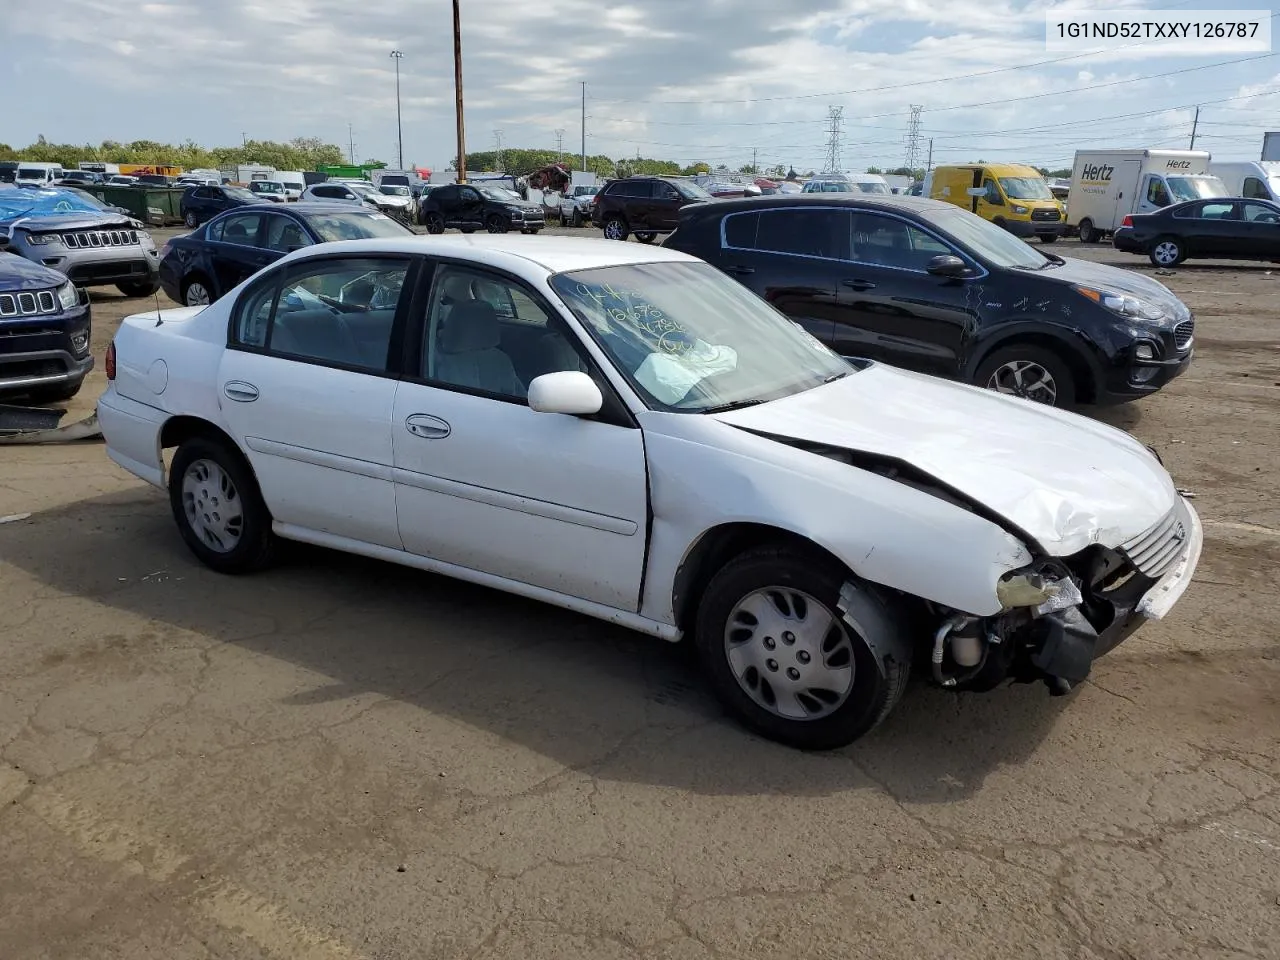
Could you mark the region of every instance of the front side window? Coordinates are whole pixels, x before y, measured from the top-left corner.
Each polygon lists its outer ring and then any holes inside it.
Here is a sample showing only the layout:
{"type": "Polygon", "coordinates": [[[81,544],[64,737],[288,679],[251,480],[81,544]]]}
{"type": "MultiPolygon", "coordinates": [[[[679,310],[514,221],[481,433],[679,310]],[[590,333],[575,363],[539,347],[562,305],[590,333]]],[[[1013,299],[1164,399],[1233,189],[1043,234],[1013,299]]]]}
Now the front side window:
{"type": "MultiPolygon", "coordinates": [[[[1146,196],[1147,201],[1154,205],[1161,207],[1169,205],[1172,201],[1170,197],[1169,191],[1163,180],[1154,177],[1149,180],[1146,196]]],[[[1193,199],[1190,197],[1185,197],[1182,199],[1193,199]]]]}
{"type": "Polygon", "coordinates": [[[1206,203],[1199,205],[1192,210],[1192,216],[1199,219],[1221,220],[1226,219],[1234,219],[1234,204],[1230,202],[1219,202],[1217,203],[1206,203]]]}
{"type": "Polygon", "coordinates": [[[255,201],[257,196],[247,189],[238,187],[222,187],[223,193],[227,198],[244,201],[255,201]]]}
{"type": "Polygon", "coordinates": [[[1269,194],[1266,187],[1260,179],[1255,177],[1245,178],[1241,195],[1246,198],[1261,199],[1269,199],[1269,194]]]}
{"type": "Polygon", "coordinates": [[[235,338],[241,345],[257,347],[293,359],[351,367],[374,373],[386,372],[394,322],[408,269],[409,261],[391,258],[344,258],[303,262],[288,270],[279,286],[269,283],[249,290],[236,309],[235,338]]]}
{"type": "Polygon", "coordinates": [[[1269,204],[1255,203],[1243,203],[1242,208],[1242,219],[1249,222],[1270,223],[1274,224],[1280,221],[1280,209],[1269,204]]]}
{"type": "Polygon", "coordinates": [[[955,251],[920,228],[896,218],[860,211],[854,218],[852,259],[860,262],[899,269],[924,272],[930,260],[939,255],[955,254],[955,251]]]}
{"type": "Polygon", "coordinates": [[[461,202],[474,203],[481,202],[482,198],[478,190],[474,188],[465,187],[459,191],[461,202]]]}
{"type": "Polygon", "coordinates": [[[218,239],[224,242],[244,246],[253,246],[257,244],[260,226],[260,217],[257,213],[232,216],[221,221],[221,235],[218,239]]]}
{"type": "Polygon", "coordinates": [[[686,199],[697,200],[706,200],[713,199],[713,195],[702,186],[691,181],[678,181],[674,184],[667,183],[669,187],[673,186],[676,191],[686,199]]]}
{"type": "Polygon", "coordinates": [[[517,282],[485,271],[445,264],[436,271],[425,330],[422,363],[425,378],[433,383],[491,395],[524,403],[531,380],[545,373],[587,369],[566,326],[517,282]]]}
{"type": "Polygon", "coordinates": [[[997,267],[1020,269],[1042,269],[1053,263],[1033,247],[1006,230],[962,208],[951,206],[930,212],[923,219],[953,240],[968,253],[997,267]]]}
{"type": "Polygon", "coordinates": [[[311,242],[302,228],[297,222],[290,218],[282,216],[269,216],[266,237],[266,247],[284,253],[306,246],[311,242]]]}
{"type": "Polygon", "coordinates": [[[852,372],[854,368],[753,293],[708,264],[668,262],[607,267],[560,274],[550,280],[552,287],[579,319],[615,365],[650,407],[671,412],[699,413],[778,398],[810,389],[852,372]]]}
{"type": "Polygon", "coordinates": [[[984,199],[988,204],[995,205],[1004,205],[1004,200],[997,185],[993,179],[985,179],[984,184],[985,194],[984,199]]]}

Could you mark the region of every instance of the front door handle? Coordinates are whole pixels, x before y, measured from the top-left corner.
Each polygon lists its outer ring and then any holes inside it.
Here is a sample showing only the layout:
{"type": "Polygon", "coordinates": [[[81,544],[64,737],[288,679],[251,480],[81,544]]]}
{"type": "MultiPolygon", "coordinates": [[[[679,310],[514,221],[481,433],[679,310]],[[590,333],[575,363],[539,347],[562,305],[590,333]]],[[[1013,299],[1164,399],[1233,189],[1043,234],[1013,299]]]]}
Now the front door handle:
{"type": "Polygon", "coordinates": [[[874,289],[876,285],[875,283],[864,279],[853,278],[851,279],[845,279],[841,281],[844,286],[860,291],[874,289]]]}
{"type": "Polygon", "coordinates": [[[418,437],[428,439],[440,439],[450,436],[451,426],[444,420],[434,416],[423,414],[415,414],[408,417],[405,422],[407,430],[412,434],[418,437]]]}
{"type": "Polygon", "coordinates": [[[224,395],[235,402],[253,402],[259,397],[259,389],[254,385],[244,381],[232,380],[225,383],[223,389],[224,395]]]}
{"type": "Polygon", "coordinates": [[[754,268],[742,265],[733,265],[726,268],[727,272],[736,275],[748,275],[755,272],[754,268]]]}

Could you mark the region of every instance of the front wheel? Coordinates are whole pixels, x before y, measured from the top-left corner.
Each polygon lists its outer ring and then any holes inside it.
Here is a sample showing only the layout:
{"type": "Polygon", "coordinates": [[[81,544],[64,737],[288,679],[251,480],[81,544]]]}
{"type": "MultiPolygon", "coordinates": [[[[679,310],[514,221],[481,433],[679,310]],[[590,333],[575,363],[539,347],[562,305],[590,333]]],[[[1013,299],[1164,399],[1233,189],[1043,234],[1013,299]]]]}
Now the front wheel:
{"type": "Polygon", "coordinates": [[[198,219],[193,211],[187,211],[184,216],[184,222],[187,227],[194,230],[198,225],[198,219]]]}
{"type": "Polygon", "coordinates": [[[645,244],[651,244],[655,239],[657,235],[655,232],[649,231],[637,231],[635,235],[638,241],[645,244]]]}
{"type": "Polygon", "coordinates": [[[118,290],[127,297],[146,297],[154,295],[160,288],[159,280],[147,280],[145,281],[127,281],[116,284],[118,290]]]}
{"type": "Polygon", "coordinates": [[[1176,266],[1185,260],[1187,255],[1184,243],[1177,238],[1166,236],[1158,239],[1152,247],[1149,253],[1149,258],[1153,265],[1160,267],[1172,267],[1176,266]]]}
{"type": "Polygon", "coordinates": [[[490,216],[486,222],[486,228],[489,233],[494,234],[502,234],[507,232],[509,228],[509,222],[504,218],[496,214],[490,216]]]}
{"type": "Polygon", "coordinates": [[[1046,244],[1051,244],[1055,242],[1059,239],[1058,235],[1046,234],[1039,237],[1041,243],[1046,244]]]}
{"type": "Polygon", "coordinates": [[[870,592],[852,583],[844,589],[848,620],[840,613],[841,590],[849,576],[835,564],[788,549],[768,548],[747,552],[731,561],[711,579],[698,608],[695,643],[701,663],[719,700],[744,724],[768,738],[803,749],[831,749],[847,745],[880,724],[900,699],[909,673],[909,647],[899,641],[900,629],[888,607],[870,592]],[[908,651],[904,657],[889,654],[879,663],[874,650],[908,651]]]}
{"type": "Polygon", "coordinates": [[[437,235],[442,234],[445,230],[445,224],[443,218],[439,213],[431,212],[426,215],[425,220],[425,226],[429,234],[437,235]]]}
{"type": "Polygon", "coordinates": [[[528,228],[521,230],[522,234],[529,235],[535,235],[539,232],[540,228],[528,228]]]}
{"type": "Polygon", "coordinates": [[[1049,406],[1069,407],[1075,403],[1076,387],[1070,368],[1052,352],[1031,344],[1016,344],[997,350],[980,365],[975,378],[975,384],[1000,393],[1017,396],[1049,406]]]}
{"type": "Polygon", "coordinates": [[[171,466],[168,487],[172,511],[184,541],[200,561],[218,572],[232,574],[251,572],[269,564],[277,542],[271,528],[272,521],[255,480],[244,458],[224,441],[210,437],[196,436],[178,447],[171,466]]]}
{"type": "Polygon", "coordinates": [[[1085,217],[1079,224],[1078,229],[1079,239],[1081,243],[1092,243],[1101,239],[1101,232],[1096,230],[1091,220],[1085,217]]]}

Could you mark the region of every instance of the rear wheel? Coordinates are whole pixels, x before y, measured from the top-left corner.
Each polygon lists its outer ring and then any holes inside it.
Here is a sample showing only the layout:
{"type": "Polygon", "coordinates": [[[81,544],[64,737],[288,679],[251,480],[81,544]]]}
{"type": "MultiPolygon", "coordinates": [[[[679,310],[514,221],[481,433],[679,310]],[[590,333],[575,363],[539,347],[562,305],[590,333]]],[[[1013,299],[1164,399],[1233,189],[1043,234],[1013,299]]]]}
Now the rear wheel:
{"type": "Polygon", "coordinates": [[[1015,344],[997,350],[980,365],[975,378],[975,384],[1000,393],[1017,396],[1050,406],[1068,407],[1075,403],[1076,387],[1071,370],[1060,358],[1046,349],[1033,344],[1015,344]]]}
{"type": "Polygon", "coordinates": [[[201,306],[211,304],[213,300],[209,284],[205,277],[200,274],[195,274],[184,282],[182,289],[182,301],[185,306],[201,306]]]}
{"type": "Polygon", "coordinates": [[[1089,218],[1081,219],[1078,229],[1080,243],[1090,243],[1095,242],[1101,239],[1101,233],[1096,230],[1092,222],[1089,218]]]}
{"type": "Polygon", "coordinates": [[[629,235],[629,230],[625,221],[619,216],[614,215],[608,218],[603,225],[603,233],[605,238],[610,240],[625,241],[629,235]]]}
{"type": "Polygon", "coordinates": [[[180,445],[173,459],[168,484],[172,511],[184,541],[200,561],[218,572],[232,574],[251,572],[269,564],[277,541],[271,529],[271,519],[256,482],[243,457],[224,440],[198,435],[180,445]]]}
{"type": "Polygon", "coordinates": [[[879,663],[873,650],[909,649],[896,641],[900,629],[887,606],[867,590],[853,586],[846,590],[847,621],[840,611],[841,589],[848,577],[844,570],[829,561],[790,549],[764,548],[740,555],[719,571],[709,583],[698,608],[695,643],[702,665],[718,698],[740,721],[766,737],[803,749],[830,749],[843,746],[872,730],[892,709],[904,691],[910,663],[889,656],[879,663]]]}
{"type": "Polygon", "coordinates": [[[159,280],[147,280],[145,281],[132,281],[117,283],[117,289],[127,297],[146,297],[154,295],[160,288],[159,280]]]}
{"type": "Polygon", "coordinates": [[[1187,255],[1185,244],[1177,238],[1169,236],[1159,237],[1152,246],[1148,256],[1150,260],[1156,267],[1173,267],[1184,261],[1187,255]]]}
{"type": "Polygon", "coordinates": [[[497,214],[489,215],[486,221],[486,228],[489,233],[494,234],[500,234],[508,232],[510,226],[509,221],[497,214]]]}
{"type": "Polygon", "coordinates": [[[584,219],[581,210],[575,208],[571,217],[572,226],[576,228],[581,228],[584,223],[584,219]]]}

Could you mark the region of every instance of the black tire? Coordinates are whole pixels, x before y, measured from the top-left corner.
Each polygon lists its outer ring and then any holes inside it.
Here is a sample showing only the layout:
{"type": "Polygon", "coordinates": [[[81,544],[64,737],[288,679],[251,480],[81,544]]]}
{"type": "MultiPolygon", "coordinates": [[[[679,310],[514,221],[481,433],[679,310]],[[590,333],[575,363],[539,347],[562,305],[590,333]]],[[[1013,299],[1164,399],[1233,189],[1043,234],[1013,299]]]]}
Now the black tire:
{"type": "Polygon", "coordinates": [[[637,241],[646,244],[650,244],[655,240],[657,235],[656,232],[648,231],[637,231],[635,234],[637,241]]]}
{"type": "Polygon", "coordinates": [[[1078,227],[1078,235],[1081,243],[1092,243],[1101,240],[1102,236],[1101,232],[1096,230],[1090,218],[1083,218],[1078,227]]]}
{"type": "Polygon", "coordinates": [[[464,226],[459,228],[460,232],[463,234],[469,235],[476,232],[476,228],[473,226],[464,226]]]}
{"type": "Polygon", "coordinates": [[[1051,244],[1055,242],[1059,239],[1058,235],[1048,234],[1044,234],[1039,237],[1041,243],[1046,244],[1051,244]]]}
{"type": "Polygon", "coordinates": [[[1185,242],[1175,236],[1160,236],[1151,244],[1148,256],[1151,263],[1158,268],[1168,268],[1175,267],[1187,259],[1187,248],[1185,242]],[[1167,253],[1171,248],[1172,256],[1167,253]]]}
{"type": "Polygon", "coordinates": [[[575,208],[572,215],[571,221],[573,227],[580,228],[583,226],[584,222],[583,216],[581,210],[575,208]]]}
{"type": "Polygon", "coordinates": [[[613,215],[608,217],[603,221],[602,230],[606,239],[622,241],[626,241],[630,233],[630,230],[624,218],[617,215],[613,215]]]}
{"type": "Polygon", "coordinates": [[[146,297],[153,296],[160,288],[159,280],[147,280],[145,281],[129,281],[116,284],[117,289],[127,297],[146,297]]]}
{"type": "Polygon", "coordinates": [[[83,378],[73,382],[38,388],[30,391],[27,395],[28,402],[35,404],[42,404],[57,403],[69,400],[76,396],[83,386],[83,378]]]}
{"type": "Polygon", "coordinates": [[[215,571],[226,574],[243,574],[263,568],[272,561],[278,542],[271,529],[272,520],[251,470],[242,455],[225,441],[211,436],[196,436],[180,445],[172,461],[168,485],[171,508],[183,540],[200,561],[215,571]],[[243,522],[238,543],[230,550],[223,552],[213,549],[196,533],[187,517],[184,501],[183,482],[189,467],[202,460],[215,462],[230,480],[241,508],[243,522]]]}
{"type": "Polygon", "coordinates": [[[214,293],[211,283],[202,273],[194,273],[183,279],[180,290],[182,306],[194,306],[199,304],[191,302],[190,293],[193,286],[202,287],[208,296],[208,303],[212,304],[217,298],[214,293]]]}
{"type": "Polygon", "coordinates": [[[992,377],[1004,366],[1021,362],[1037,365],[1052,378],[1054,398],[1052,403],[1031,394],[1025,398],[1060,408],[1069,408],[1075,404],[1077,393],[1077,384],[1070,368],[1058,355],[1038,345],[1027,343],[1016,343],[997,349],[980,364],[974,378],[975,385],[989,389],[998,389],[992,385],[992,377]]]}
{"type": "Polygon", "coordinates": [[[896,642],[901,629],[890,609],[872,593],[860,587],[852,592],[850,611],[862,629],[871,633],[878,648],[909,651],[902,662],[889,655],[882,668],[867,641],[844,623],[852,651],[853,679],[846,699],[832,712],[814,719],[789,719],[759,705],[735,677],[725,646],[730,616],[740,601],[752,593],[772,587],[803,591],[839,617],[840,590],[849,577],[843,569],[824,559],[787,548],[762,548],[740,555],[720,570],[712,579],[699,603],[694,640],[699,660],[719,701],[740,721],[763,736],[800,749],[821,750],[843,747],[869,732],[885,718],[900,699],[910,672],[909,646],[896,642]]]}
{"type": "Polygon", "coordinates": [[[427,213],[424,218],[424,224],[429,234],[435,235],[442,234],[446,229],[444,220],[441,214],[433,211],[427,213]]]}
{"type": "Polygon", "coordinates": [[[522,230],[522,233],[528,235],[534,235],[538,234],[541,228],[531,228],[522,230]]]}
{"type": "Polygon", "coordinates": [[[998,217],[993,219],[992,223],[997,226],[1004,230],[1008,231],[1008,227],[1006,222],[1003,217],[998,217]]]}
{"type": "Polygon", "coordinates": [[[491,234],[504,234],[508,232],[510,228],[510,221],[497,214],[492,214],[487,219],[485,223],[486,230],[491,234]]]}
{"type": "Polygon", "coordinates": [[[184,215],[184,222],[187,227],[194,230],[200,224],[196,215],[193,211],[187,211],[184,215]]]}

